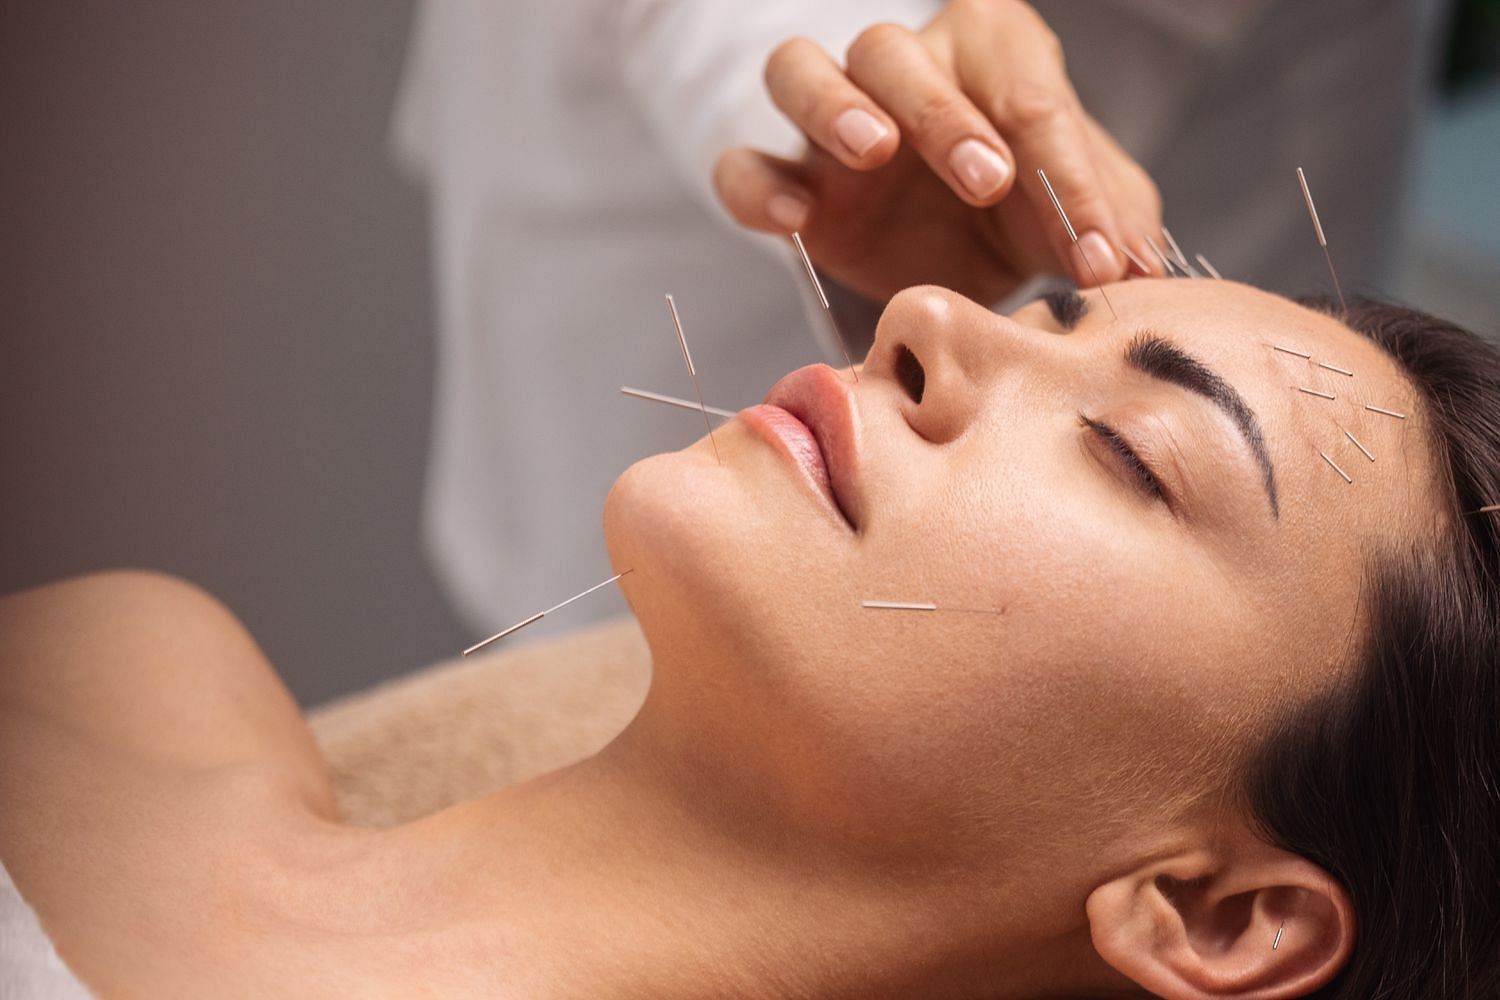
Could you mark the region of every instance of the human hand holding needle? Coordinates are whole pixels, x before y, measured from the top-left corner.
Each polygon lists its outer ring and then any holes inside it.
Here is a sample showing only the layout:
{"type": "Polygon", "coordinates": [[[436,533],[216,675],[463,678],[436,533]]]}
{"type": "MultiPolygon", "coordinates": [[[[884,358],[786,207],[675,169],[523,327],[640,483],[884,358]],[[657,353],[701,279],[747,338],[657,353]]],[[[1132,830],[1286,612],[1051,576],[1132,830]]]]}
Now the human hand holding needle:
{"type": "Polygon", "coordinates": [[[1149,177],[1084,110],[1065,73],[1060,48],[1047,26],[1024,3],[954,0],[920,33],[885,24],[869,29],[851,47],[845,68],[805,38],[778,47],[766,68],[772,99],[809,138],[807,154],[795,163],[749,149],[730,150],[720,160],[714,177],[721,201],[748,228],[788,235],[798,229],[818,265],[847,287],[879,301],[913,283],[936,282],[984,301],[996,301],[1034,274],[1063,271],[1085,288],[1138,272],[1122,251],[1129,250],[1158,274],[1146,237],[1160,233],[1160,198],[1149,177]],[[1073,219],[1080,241],[1069,238],[1035,173],[1044,168],[1073,219]]]}

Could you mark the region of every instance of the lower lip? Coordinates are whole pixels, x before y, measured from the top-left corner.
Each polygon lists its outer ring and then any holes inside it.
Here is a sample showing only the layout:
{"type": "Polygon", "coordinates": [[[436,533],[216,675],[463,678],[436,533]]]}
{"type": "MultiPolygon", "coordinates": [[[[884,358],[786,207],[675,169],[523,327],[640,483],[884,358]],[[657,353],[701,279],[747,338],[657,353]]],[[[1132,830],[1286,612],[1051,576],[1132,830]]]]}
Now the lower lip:
{"type": "Polygon", "coordinates": [[[798,468],[806,482],[842,522],[846,521],[833,494],[828,468],[815,437],[809,428],[785,409],[771,404],[759,404],[741,411],[738,416],[783,454],[798,468]]]}

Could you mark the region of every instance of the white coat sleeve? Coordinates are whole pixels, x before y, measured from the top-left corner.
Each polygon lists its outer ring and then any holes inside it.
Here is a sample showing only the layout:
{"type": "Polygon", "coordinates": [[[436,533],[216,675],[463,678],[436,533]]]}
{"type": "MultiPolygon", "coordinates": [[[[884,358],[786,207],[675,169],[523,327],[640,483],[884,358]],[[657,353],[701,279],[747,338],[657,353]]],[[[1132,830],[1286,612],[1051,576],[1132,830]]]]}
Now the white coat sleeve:
{"type": "Polygon", "coordinates": [[[683,0],[617,0],[614,37],[622,80],[659,144],[698,199],[723,222],[729,222],[712,191],[711,172],[718,155],[731,146],[748,145],[790,158],[800,154],[803,138],[771,104],[763,83],[763,66],[774,47],[792,37],[804,36],[815,40],[840,62],[849,43],[867,26],[888,21],[916,29],[927,23],[944,5],[938,0],[683,0]]]}

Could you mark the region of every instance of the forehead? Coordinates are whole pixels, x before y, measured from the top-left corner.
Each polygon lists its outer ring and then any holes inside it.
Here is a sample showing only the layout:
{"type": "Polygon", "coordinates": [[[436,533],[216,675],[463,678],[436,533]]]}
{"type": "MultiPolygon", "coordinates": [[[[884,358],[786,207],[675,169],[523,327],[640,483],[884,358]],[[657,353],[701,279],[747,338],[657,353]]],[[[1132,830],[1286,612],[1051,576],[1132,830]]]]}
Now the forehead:
{"type": "Polygon", "coordinates": [[[1433,518],[1432,464],[1425,423],[1413,388],[1385,351],[1335,318],[1257,289],[1230,281],[1174,279],[1123,283],[1108,289],[1119,318],[1116,322],[1094,292],[1089,322],[1119,328],[1122,342],[1141,328],[1160,333],[1219,372],[1243,396],[1258,418],[1274,465],[1283,508],[1275,534],[1302,558],[1315,557],[1361,565],[1370,543],[1409,537],[1433,518]]]}

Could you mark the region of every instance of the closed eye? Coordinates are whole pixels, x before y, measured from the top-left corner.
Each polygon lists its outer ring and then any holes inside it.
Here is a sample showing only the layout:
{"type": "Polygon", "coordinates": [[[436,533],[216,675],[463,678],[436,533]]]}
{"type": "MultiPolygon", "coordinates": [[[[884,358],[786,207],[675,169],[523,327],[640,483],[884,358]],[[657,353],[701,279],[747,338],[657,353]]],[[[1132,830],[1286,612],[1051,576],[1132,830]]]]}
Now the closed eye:
{"type": "Polygon", "coordinates": [[[1080,423],[1096,434],[1118,457],[1122,466],[1130,476],[1135,487],[1150,500],[1167,501],[1167,495],[1160,481],[1125,438],[1112,426],[1104,422],[1080,415],[1080,423]]]}

